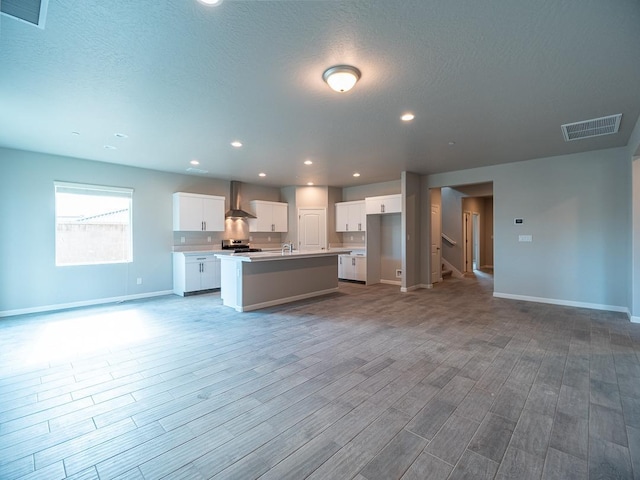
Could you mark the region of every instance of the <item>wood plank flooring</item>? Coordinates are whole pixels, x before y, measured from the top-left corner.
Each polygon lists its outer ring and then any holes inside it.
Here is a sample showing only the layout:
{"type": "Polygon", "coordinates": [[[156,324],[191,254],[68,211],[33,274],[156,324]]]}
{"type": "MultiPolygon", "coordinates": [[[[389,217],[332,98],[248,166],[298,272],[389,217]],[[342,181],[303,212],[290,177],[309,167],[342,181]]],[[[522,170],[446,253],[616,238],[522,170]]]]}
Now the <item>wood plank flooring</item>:
{"type": "Polygon", "coordinates": [[[338,294],[244,314],[222,306],[218,293],[186,297],[173,296],[0,320],[0,478],[52,480],[261,479],[561,479],[640,478],[640,325],[630,324],[624,314],[529,303],[492,298],[492,277],[483,273],[472,279],[449,279],[431,289],[401,294],[396,286],[341,283],[338,294]]]}

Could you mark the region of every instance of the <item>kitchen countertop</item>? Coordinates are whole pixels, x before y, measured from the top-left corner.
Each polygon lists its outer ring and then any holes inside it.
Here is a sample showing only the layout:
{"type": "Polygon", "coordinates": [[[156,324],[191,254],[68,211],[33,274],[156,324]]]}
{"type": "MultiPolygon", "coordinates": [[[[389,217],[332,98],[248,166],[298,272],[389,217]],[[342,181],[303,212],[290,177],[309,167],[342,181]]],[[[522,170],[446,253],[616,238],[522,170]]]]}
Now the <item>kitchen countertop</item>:
{"type": "Polygon", "coordinates": [[[177,251],[175,250],[171,253],[177,253],[187,255],[205,255],[220,254],[224,254],[226,250],[218,249],[198,249],[194,250],[187,250],[177,251]]]}
{"type": "Polygon", "coordinates": [[[219,254],[216,256],[243,262],[253,262],[276,261],[329,256],[334,255],[347,254],[351,252],[351,249],[332,249],[330,250],[297,251],[281,253],[281,250],[271,251],[254,252],[223,254],[219,254]]]}

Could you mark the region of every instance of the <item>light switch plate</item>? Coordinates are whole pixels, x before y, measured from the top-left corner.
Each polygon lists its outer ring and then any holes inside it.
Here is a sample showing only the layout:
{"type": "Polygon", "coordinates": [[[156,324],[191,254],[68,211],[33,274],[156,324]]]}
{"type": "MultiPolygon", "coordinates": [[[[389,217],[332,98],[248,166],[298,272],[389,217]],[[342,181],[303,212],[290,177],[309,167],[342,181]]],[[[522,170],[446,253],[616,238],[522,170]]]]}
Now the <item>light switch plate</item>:
{"type": "Polygon", "coordinates": [[[532,235],[519,235],[518,240],[520,242],[532,242],[532,235]]]}

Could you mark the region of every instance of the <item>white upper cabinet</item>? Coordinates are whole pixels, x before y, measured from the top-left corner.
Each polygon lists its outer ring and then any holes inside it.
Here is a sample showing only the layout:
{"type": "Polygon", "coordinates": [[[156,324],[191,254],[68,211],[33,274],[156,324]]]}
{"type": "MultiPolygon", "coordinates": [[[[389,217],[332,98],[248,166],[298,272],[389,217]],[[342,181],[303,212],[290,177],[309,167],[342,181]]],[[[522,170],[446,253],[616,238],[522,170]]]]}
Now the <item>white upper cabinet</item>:
{"type": "Polygon", "coordinates": [[[395,195],[389,195],[373,197],[368,197],[365,199],[366,209],[366,215],[374,214],[399,213],[402,211],[402,198],[400,193],[395,195]]]}
{"type": "Polygon", "coordinates": [[[173,231],[224,231],[225,209],[225,197],[178,192],[173,194],[173,231]]]}
{"type": "Polygon", "coordinates": [[[257,218],[253,219],[249,219],[249,232],[288,232],[288,204],[286,203],[257,200],[250,201],[251,209],[257,218]]]}
{"type": "Polygon", "coordinates": [[[341,232],[366,231],[366,224],[365,201],[354,201],[352,202],[344,202],[336,203],[336,232],[341,232]]]}

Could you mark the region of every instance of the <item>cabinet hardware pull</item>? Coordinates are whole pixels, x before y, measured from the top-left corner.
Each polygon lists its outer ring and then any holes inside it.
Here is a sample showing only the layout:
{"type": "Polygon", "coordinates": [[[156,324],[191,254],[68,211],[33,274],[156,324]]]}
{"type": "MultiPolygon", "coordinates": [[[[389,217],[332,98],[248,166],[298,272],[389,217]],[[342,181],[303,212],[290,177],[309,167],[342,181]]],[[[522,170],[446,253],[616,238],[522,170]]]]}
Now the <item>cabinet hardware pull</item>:
{"type": "Polygon", "coordinates": [[[207,221],[203,222],[204,226],[204,229],[202,229],[206,231],[207,226],[206,222],[207,221]]]}
{"type": "Polygon", "coordinates": [[[349,230],[348,226],[348,222],[346,225],[345,223],[345,230],[348,231],[349,230]]]}

